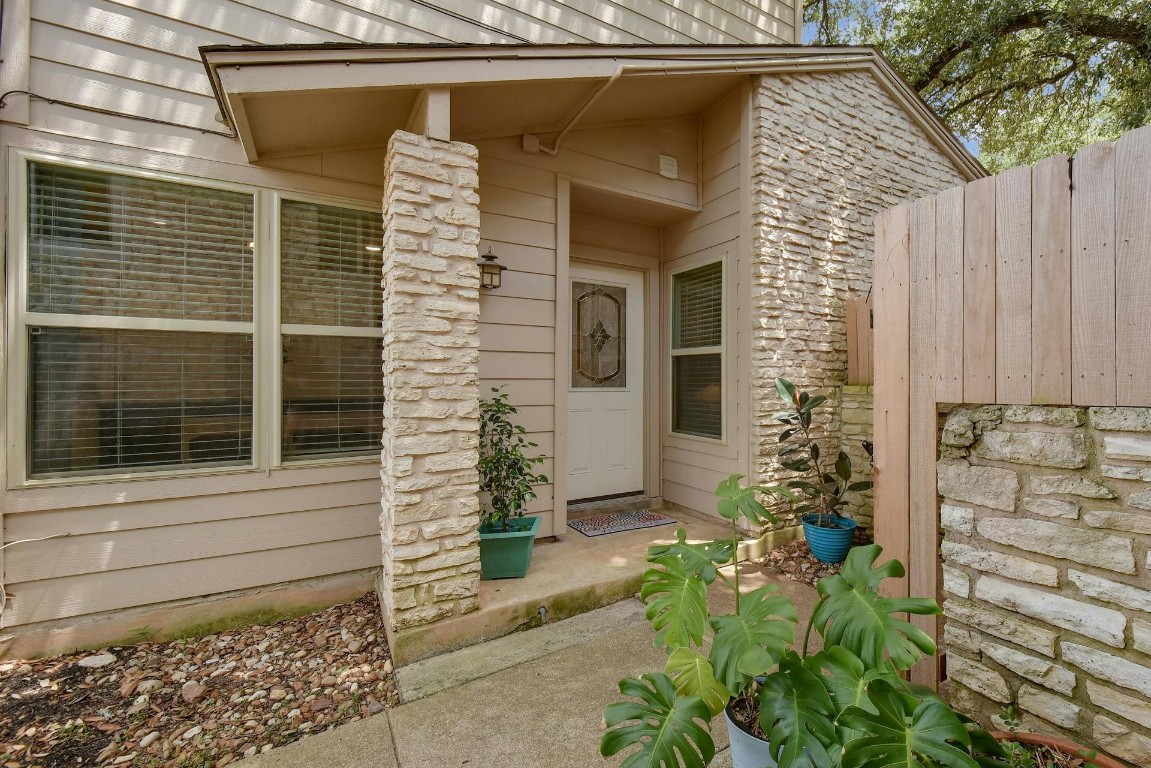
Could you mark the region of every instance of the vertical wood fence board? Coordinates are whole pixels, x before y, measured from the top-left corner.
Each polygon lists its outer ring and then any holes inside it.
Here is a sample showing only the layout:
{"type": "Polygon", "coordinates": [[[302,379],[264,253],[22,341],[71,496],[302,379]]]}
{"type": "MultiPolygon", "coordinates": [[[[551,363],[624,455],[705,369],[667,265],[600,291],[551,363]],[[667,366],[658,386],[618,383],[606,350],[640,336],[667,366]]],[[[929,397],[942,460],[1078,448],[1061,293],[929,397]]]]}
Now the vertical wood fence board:
{"type": "Polygon", "coordinates": [[[870,298],[854,297],[847,300],[845,304],[847,325],[848,351],[848,375],[847,384],[852,385],[869,385],[873,383],[871,311],[872,307],[870,298]]]}
{"type": "Polygon", "coordinates": [[[964,187],[955,187],[937,195],[936,214],[936,367],[936,397],[938,402],[954,403],[963,402],[963,348],[964,340],[963,317],[963,247],[964,187]]]}
{"type": "MultiPolygon", "coordinates": [[[[937,485],[935,457],[937,453],[937,410],[935,391],[936,200],[927,197],[911,204],[909,249],[910,273],[909,329],[910,364],[909,375],[909,455],[917,458],[909,465],[909,524],[908,584],[910,595],[939,598],[939,534],[937,485]]],[[[911,670],[911,681],[934,687],[939,683],[939,661],[937,656],[929,656],[911,670]]],[[[933,638],[939,634],[938,617],[913,615],[910,620],[933,638]]]]}
{"type": "MultiPolygon", "coordinates": [[[[875,370],[874,423],[875,445],[874,477],[877,497],[883,497],[883,514],[875,520],[875,541],[883,547],[885,554],[907,564],[909,555],[909,452],[908,448],[910,296],[909,255],[909,208],[901,205],[880,213],[876,218],[876,239],[873,286],[875,298],[875,370]]],[[[884,593],[890,596],[907,595],[908,584],[905,580],[884,582],[884,593]]]]}
{"type": "Polygon", "coordinates": [[[1032,404],[1069,404],[1071,400],[1071,261],[1070,257],[1071,199],[1068,156],[1058,155],[1041,161],[1034,168],[1032,174],[1033,220],[1032,227],[1032,278],[1034,299],[1032,303],[1032,404]]]}
{"type": "Polygon", "coordinates": [[[1148,327],[1148,312],[1151,296],[1151,125],[1127,133],[1117,142],[1115,151],[1116,261],[1116,399],[1119,406],[1151,406],[1151,332],[1148,327]]]}
{"type": "Polygon", "coordinates": [[[1032,396],[1032,268],[1031,225],[1032,219],[1031,170],[1029,166],[1022,166],[1005,172],[995,177],[996,189],[995,195],[996,305],[996,396],[999,403],[1030,404],[1032,396]]]}
{"type": "Polygon", "coordinates": [[[979,404],[995,402],[996,371],[995,270],[995,178],[989,177],[970,183],[965,189],[963,261],[963,402],[979,404]]]}
{"type": "Polygon", "coordinates": [[[1072,403],[1078,405],[1114,405],[1116,401],[1115,339],[1115,190],[1114,144],[1106,142],[1092,145],[1079,151],[1074,157],[1071,218],[1072,354],[1072,403]]]}

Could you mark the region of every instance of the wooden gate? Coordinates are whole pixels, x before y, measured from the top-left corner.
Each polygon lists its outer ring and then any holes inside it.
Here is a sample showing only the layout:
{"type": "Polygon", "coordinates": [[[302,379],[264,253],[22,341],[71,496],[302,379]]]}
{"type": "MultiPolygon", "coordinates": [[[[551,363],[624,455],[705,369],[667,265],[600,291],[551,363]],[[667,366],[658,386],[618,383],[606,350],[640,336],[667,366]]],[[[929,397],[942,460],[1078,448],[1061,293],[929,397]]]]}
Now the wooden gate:
{"type": "MultiPolygon", "coordinates": [[[[936,484],[938,406],[945,403],[1104,406],[1151,406],[1151,130],[1150,125],[1127,134],[1117,142],[1091,145],[1071,158],[1061,155],[887,210],[877,217],[874,271],[875,467],[875,534],[885,553],[908,564],[908,576],[892,593],[935,597],[939,591],[939,507],[936,484]]],[[[936,659],[913,669],[913,680],[934,686],[940,677],[936,659]]],[[[938,617],[914,617],[917,623],[938,639],[938,617]]]]}

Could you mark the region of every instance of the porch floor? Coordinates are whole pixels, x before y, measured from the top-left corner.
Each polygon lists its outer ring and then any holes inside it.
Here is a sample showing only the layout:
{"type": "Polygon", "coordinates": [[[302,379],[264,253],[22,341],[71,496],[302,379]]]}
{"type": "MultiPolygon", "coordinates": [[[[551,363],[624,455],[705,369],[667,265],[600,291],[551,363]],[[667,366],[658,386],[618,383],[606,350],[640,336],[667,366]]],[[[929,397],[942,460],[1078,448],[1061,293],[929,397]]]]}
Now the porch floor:
{"type": "Polygon", "coordinates": [[[555,541],[536,543],[528,575],[522,579],[481,581],[478,611],[437,623],[433,627],[406,638],[392,650],[397,664],[401,666],[435,655],[577,615],[627,598],[638,592],[647,563],[646,550],[653,544],[675,542],[677,528],[685,528],[689,541],[706,541],[728,535],[730,530],[719,520],[677,509],[657,507],[656,511],[678,520],[678,524],[629,531],[594,537],[587,537],[565,526],[555,541]]]}

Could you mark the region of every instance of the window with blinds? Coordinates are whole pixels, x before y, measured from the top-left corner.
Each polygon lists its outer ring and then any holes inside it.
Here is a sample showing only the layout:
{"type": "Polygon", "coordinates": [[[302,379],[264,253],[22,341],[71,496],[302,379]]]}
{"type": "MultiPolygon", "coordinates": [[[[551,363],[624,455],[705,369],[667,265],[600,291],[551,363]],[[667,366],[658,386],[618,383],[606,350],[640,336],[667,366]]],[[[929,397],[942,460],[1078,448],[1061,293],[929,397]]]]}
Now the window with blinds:
{"type": "Polygon", "coordinates": [[[268,467],[312,461],[378,456],[382,427],[382,218],[379,212],[286,198],[277,192],[234,185],[229,189],[27,158],[24,162],[25,243],[18,304],[13,332],[26,381],[9,414],[25,433],[26,449],[12,458],[13,478],[41,480],[211,468],[268,467]],[[279,292],[280,318],[265,312],[258,299],[279,292]],[[255,226],[264,217],[274,217],[272,227],[255,226]]]}
{"type": "Polygon", "coordinates": [[[723,328],[723,263],[716,262],[672,275],[671,320],[672,389],[671,404],[671,428],[673,433],[713,439],[723,439],[723,328]]]}
{"type": "Polygon", "coordinates": [[[380,451],[382,416],[381,326],[382,226],[380,213],[285,200],[281,206],[280,234],[281,244],[282,399],[281,416],[281,452],[284,462],[376,454],[380,451]]]}
{"type": "Polygon", "coordinates": [[[32,478],[201,466],[206,464],[245,465],[252,461],[253,265],[254,198],[249,194],[30,161],[27,192],[26,306],[20,322],[28,348],[27,474],[32,478]]]}

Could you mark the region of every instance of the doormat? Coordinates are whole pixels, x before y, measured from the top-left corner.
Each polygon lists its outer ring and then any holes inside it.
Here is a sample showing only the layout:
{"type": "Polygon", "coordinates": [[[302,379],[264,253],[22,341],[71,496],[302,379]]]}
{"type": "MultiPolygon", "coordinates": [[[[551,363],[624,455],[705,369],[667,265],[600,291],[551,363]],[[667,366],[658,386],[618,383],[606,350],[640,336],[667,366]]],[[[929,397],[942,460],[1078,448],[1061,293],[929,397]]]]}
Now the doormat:
{"type": "Polygon", "coordinates": [[[592,515],[569,521],[567,526],[587,536],[591,537],[676,523],[675,519],[671,518],[650,510],[635,510],[631,511],[592,515]]]}

